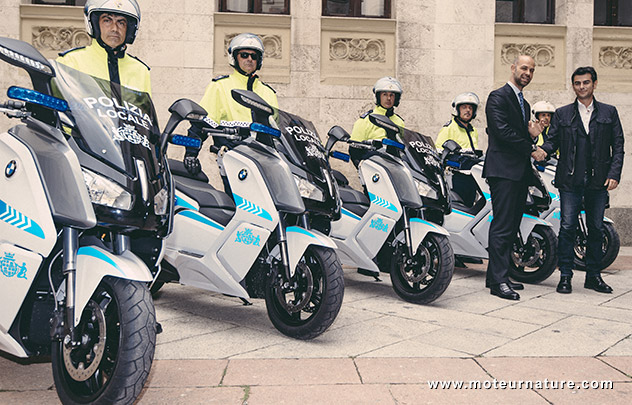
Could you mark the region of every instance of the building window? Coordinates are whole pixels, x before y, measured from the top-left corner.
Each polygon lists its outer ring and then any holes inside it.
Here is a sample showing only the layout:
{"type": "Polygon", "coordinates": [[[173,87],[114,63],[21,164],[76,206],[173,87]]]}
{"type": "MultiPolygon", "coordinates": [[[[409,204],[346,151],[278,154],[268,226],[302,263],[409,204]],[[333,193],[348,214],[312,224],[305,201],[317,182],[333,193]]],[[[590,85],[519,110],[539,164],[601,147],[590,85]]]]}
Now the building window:
{"type": "Polygon", "coordinates": [[[56,5],[84,6],[87,0],[32,0],[33,5],[34,4],[56,5]]]}
{"type": "Polygon", "coordinates": [[[594,25],[605,26],[632,26],[632,0],[594,0],[594,25]]]}
{"type": "Polygon", "coordinates": [[[496,22],[519,23],[529,23],[554,24],[555,0],[496,0],[496,22]]]}
{"type": "Polygon", "coordinates": [[[290,0],[219,0],[219,12],[235,12],[248,13],[271,14],[289,14],[290,10],[290,0]]]}
{"type": "Polygon", "coordinates": [[[358,17],[366,17],[391,18],[391,0],[322,0],[322,15],[327,16],[358,17]]]}

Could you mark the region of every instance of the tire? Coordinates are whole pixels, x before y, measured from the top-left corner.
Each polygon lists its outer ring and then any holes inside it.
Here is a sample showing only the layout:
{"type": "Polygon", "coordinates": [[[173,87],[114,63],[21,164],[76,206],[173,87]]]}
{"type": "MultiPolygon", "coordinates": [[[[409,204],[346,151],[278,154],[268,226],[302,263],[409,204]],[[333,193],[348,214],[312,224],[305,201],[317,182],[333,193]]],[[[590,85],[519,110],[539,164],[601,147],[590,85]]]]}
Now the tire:
{"type": "Polygon", "coordinates": [[[417,265],[405,265],[408,254],[400,254],[399,259],[391,261],[390,275],[393,287],[398,296],[408,302],[419,304],[427,304],[432,302],[442,295],[447,288],[453,276],[455,260],[453,250],[447,236],[438,234],[430,233],[422,242],[413,259],[417,265]]]}
{"type": "Polygon", "coordinates": [[[307,248],[297,267],[292,281],[297,281],[298,287],[294,292],[284,291],[278,282],[270,282],[266,288],[265,299],[267,311],[273,325],[283,334],[290,337],[303,340],[313,339],[323,333],[334,321],[341,307],[344,293],[344,283],[342,267],[334,250],[312,245],[307,248]]]}
{"type": "Polygon", "coordinates": [[[519,248],[520,244],[517,239],[513,245],[509,270],[509,276],[516,281],[533,284],[542,282],[548,278],[555,270],[557,263],[557,238],[554,232],[550,227],[538,225],[533,228],[523,248],[519,248]]]}
{"type": "MultiPolygon", "coordinates": [[[[610,266],[616,259],[618,255],[620,247],[620,238],[613,224],[609,222],[604,222],[604,238],[602,246],[603,255],[601,265],[598,270],[603,270],[610,266]]],[[[578,229],[574,249],[574,268],[580,270],[586,270],[585,254],[586,242],[584,234],[578,229]]]]}
{"type": "Polygon", "coordinates": [[[85,343],[76,348],[65,349],[63,342],[52,342],[52,366],[54,380],[59,398],[65,404],[131,404],[138,397],[149,374],[154,354],[156,338],[155,311],[146,283],[110,277],[105,277],[86,306],[77,329],[85,343]],[[78,368],[80,363],[84,364],[83,370],[78,368]]]}

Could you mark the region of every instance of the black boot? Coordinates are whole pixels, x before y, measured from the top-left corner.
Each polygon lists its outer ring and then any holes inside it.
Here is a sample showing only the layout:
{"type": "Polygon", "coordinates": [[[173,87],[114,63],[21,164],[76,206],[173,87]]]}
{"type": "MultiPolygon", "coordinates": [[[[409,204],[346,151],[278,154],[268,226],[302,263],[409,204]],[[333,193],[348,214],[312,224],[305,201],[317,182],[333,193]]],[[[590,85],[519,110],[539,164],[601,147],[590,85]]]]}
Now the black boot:
{"type": "Polygon", "coordinates": [[[568,276],[562,275],[558,284],[556,290],[559,293],[566,294],[570,294],[572,291],[572,286],[571,282],[572,276],[568,276]]]}
{"type": "Polygon", "coordinates": [[[598,292],[605,293],[612,293],[613,289],[605,283],[599,274],[595,276],[586,276],[585,282],[584,284],[584,288],[594,290],[598,292]]]}

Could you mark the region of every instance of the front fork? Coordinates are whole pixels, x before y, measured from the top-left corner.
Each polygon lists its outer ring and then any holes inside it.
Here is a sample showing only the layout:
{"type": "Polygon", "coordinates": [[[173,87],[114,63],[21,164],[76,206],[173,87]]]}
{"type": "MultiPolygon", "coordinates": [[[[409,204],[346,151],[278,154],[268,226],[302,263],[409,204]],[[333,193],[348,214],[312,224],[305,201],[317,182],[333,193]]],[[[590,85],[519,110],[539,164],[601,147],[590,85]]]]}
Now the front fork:
{"type": "MultiPolygon", "coordinates": [[[[56,307],[51,322],[51,338],[54,340],[69,340],[64,343],[75,342],[78,340],[76,329],[74,327],[75,310],[76,274],[78,243],[78,230],[71,227],[64,227],[61,234],[63,246],[62,250],[63,264],[62,270],[65,281],[65,295],[64,302],[61,300],[56,303],[56,307]]],[[[54,298],[58,301],[58,296],[54,298]]]]}

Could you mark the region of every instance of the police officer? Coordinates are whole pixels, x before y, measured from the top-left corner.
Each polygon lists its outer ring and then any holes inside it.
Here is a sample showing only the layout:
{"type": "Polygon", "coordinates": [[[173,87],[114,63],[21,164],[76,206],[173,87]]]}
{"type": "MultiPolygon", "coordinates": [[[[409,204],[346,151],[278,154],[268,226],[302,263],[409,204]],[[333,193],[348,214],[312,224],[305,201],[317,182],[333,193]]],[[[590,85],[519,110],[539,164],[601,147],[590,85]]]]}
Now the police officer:
{"type": "Polygon", "coordinates": [[[479,96],[472,92],[467,92],[457,95],[452,102],[452,113],[453,117],[440,131],[436,140],[436,146],[438,150],[442,150],[444,142],[451,139],[460,145],[462,149],[472,149],[473,151],[478,149],[478,132],[476,128],[471,125],[471,121],[476,117],[477,111],[480,104],[479,96]]]}
{"type": "Polygon", "coordinates": [[[60,54],[57,61],[72,68],[101,79],[110,81],[135,90],[150,93],[151,89],[149,67],[137,58],[126,53],[127,45],[133,43],[139,28],[141,17],[140,9],[136,0],[88,0],[84,8],[84,14],[87,32],[93,39],[91,45],[72,49],[60,54]]]}
{"type": "MultiPolygon", "coordinates": [[[[399,81],[392,77],[386,76],[377,80],[373,88],[376,106],[372,109],[362,114],[354,124],[351,135],[351,140],[358,141],[363,141],[377,139],[382,139],[386,137],[386,131],[372,124],[369,119],[369,114],[377,114],[387,116],[392,122],[401,127],[405,126],[403,118],[394,112],[394,108],[399,105],[403,91],[402,87],[399,81]]],[[[353,163],[357,166],[360,160],[366,158],[366,151],[350,147],[349,150],[353,163]]]]}
{"type": "Polygon", "coordinates": [[[548,138],[548,133],[552,117],[555,112],[555,106],[551,103],[547,101],[539,101],[533,105],[532,109],[532,113],[536,120],[542,124],[544,128],[542,132],[538,137],[536,143],[537,146],[541,146],[548,138]]]}
{"type": "MultiPolygon", "coordinates": [[[[239,104],[232,98],[231,90],[239,89],[252,91],[273,107],[278,108],[278,102],[275,90],[259,79],[256,73],[262,66],[264,47],[262,40],[256,35],[251,33],[243,33],[234,37],[229,44],[228,51],[229,64],[234,68],[233,74],[215,77],[208,86],[202,99],[200,105],[206,109],[209,118],[220,124],[231,126],[238,122],[252,122],[251,110],[239,104]]],[[[200,172],[201,166],[197,158],[198,150],[187,150],[183,163],[191,174],[196,174],[200,172]]],[[[192,128],[195,134],[190,134],[206,139],[204,135],[192,128]]],[[[218,139],[215,144],[222,142],[218,139]]]]}

